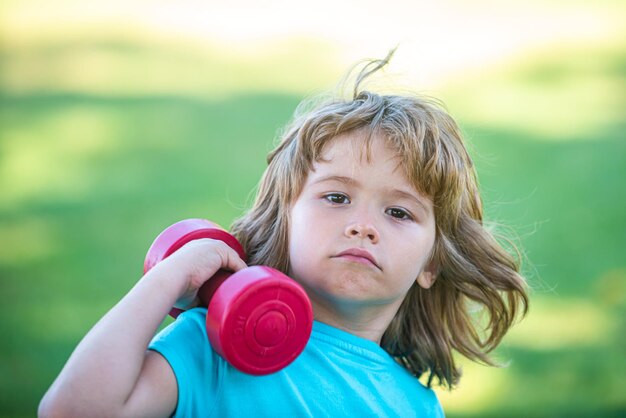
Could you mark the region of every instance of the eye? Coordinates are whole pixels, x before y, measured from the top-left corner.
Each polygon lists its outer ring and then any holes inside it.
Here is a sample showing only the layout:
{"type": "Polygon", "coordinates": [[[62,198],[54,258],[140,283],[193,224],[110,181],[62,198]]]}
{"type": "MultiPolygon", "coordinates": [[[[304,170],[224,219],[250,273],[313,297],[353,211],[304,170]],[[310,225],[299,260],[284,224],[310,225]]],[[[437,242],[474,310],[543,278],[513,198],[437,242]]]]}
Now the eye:
{"type": "Polygon", "coordinates": [[[344,194],[340,193],[332,193],[324,195],[324,198],[331,203],[336,204],[345,204],[350,203],[349,197],[344,194]]]}
{"type": "Polygon", "coordinates": [[[399,208],[390,208],[385,211],[385,213],[386,213],[392,217],[401,220],[413,220],[413,218],[409,213],[409,212],[403,209],[399,208]]]}

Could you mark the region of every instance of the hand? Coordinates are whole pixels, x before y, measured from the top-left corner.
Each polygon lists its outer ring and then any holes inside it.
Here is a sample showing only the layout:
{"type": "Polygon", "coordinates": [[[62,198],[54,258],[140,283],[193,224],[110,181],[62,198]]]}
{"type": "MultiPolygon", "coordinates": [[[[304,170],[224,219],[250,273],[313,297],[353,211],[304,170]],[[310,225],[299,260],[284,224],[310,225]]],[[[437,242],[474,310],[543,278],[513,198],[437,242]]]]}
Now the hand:
{"type": "Polygon", "coordinates": [[[198,239],[189,242],[155,266],[154,270],[167,271],[168,280],[180,280],[180,293],[174,306],[181,309],[187,309],[198,305],[197,293],[201,286],[215,274],[218,270],[223,269],[235,272],[247,267],[245,263],[234,250],[222,241],[211,239],[198,239]]]}

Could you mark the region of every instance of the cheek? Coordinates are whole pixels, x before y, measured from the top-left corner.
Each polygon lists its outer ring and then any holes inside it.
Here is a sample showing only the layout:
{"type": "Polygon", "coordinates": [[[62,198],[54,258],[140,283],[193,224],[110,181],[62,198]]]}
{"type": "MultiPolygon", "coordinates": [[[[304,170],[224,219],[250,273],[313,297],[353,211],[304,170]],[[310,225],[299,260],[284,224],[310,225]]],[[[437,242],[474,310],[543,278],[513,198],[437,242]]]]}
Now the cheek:
{"type": "Polygon", "coordinates": [[[290,227],[289,234],[290,243],[298,243],[300,248],[309,246],[313,247],[316,242],[322,240],[328,229],[328,219],[323,212],[314,206],[314,203],[308,202],[300,203],[296,202],[290,213],[290,227]]]}
{"type": "Polygon", "coordinates": [[[428,228],[421,233],[416,245],[412,248],[408,247],[404,247],[395,254],[396,260],[411,260],[411,263],[405,263],[405,271],[408,276],[417,277],[426,267],[431,257],[434,247],[434,234],[430,234],[428,228]]]}
{"type": "Polygon", "coordinates": [[[304,268],[303,263],[307,258],[306,253],[307,248],[311,246],[314,235],[307,231],[307,220],[308,216],[304,212],[300,206],[294,206],[290,214],[289,243],[290,275],[294,274],[294,271],[297,272],[304,268]]]}
{"type": "Polygon", "coordinates": [[[298,237],[294,237],[290,242],[289,251],[289,270],[288,275],[297,281],[302,282],[307,276],[307,272],[312,271],[314,267],[313,258],[313,254],[310,253],[310,249],[311,245],[305,240],[299,239],[298,237]]]}
{"type": "Polygon", "coordinates": [[[290,276],[294,278],[301,279],[312,271],[319,268],[325,257],[330,252],[329,243],[333,241],[330,235],[331,228],[327,224],[327,219],[317,211],[311,208],[310,205],[301,205],[295,204],[290,214],[291,218],[289,233],[289,244],[290,276]]]}

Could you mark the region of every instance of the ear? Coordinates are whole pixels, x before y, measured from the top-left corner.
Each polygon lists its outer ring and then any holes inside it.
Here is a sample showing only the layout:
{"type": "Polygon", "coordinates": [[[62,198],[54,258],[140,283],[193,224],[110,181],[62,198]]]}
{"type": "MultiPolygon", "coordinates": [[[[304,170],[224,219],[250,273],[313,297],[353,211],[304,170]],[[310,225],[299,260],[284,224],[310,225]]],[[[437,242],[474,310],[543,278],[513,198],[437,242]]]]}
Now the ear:
{"type": "Polygon", "coordinates": [[[438,273],[438,269],[435,262],[432,259],[425,267],[418,277],[417,282],[421,288],[427,289],[431,287],[434,283],[437,277],[438,273]]]}

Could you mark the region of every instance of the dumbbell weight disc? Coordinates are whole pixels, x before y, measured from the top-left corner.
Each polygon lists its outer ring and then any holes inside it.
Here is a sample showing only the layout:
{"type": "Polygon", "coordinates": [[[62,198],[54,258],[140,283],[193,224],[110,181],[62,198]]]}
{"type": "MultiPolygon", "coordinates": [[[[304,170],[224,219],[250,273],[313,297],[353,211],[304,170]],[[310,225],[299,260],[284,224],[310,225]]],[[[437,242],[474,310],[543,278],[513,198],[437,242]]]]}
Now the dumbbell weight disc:
{"type": "Polygon", "coordinates": [[[313,319],[313,314],[310,302],[303,288],[292,279],[275,269],[264,266],[252,266],[235,273],[217,289],[209,305],[206,320],[207,332],[215,350],[239,370],[252,375],[263,375],[275,372],[290,364],[303,350],[311,334],[313,319]]]}

